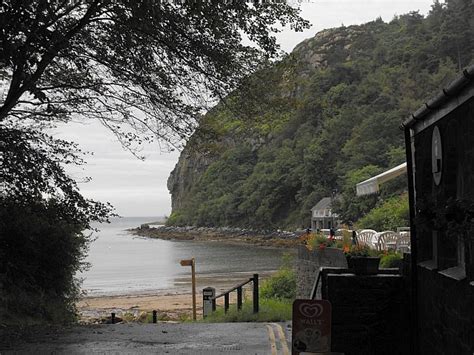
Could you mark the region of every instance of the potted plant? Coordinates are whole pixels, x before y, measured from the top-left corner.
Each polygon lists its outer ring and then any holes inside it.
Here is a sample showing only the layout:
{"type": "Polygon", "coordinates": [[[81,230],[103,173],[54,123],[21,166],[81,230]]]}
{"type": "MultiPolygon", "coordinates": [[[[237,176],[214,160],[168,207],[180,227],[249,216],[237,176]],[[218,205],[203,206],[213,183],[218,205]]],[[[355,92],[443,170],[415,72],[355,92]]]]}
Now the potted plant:
{"type": "Polygon", "coordinates": [[[379,267],[380,257],[370,257],[370,249],[367,245],[363,245],[357,244],[345,249],[344,254],[346,255],[348,266],[348,268],[358,275],[370,275],[378,273],[379,267]]]}

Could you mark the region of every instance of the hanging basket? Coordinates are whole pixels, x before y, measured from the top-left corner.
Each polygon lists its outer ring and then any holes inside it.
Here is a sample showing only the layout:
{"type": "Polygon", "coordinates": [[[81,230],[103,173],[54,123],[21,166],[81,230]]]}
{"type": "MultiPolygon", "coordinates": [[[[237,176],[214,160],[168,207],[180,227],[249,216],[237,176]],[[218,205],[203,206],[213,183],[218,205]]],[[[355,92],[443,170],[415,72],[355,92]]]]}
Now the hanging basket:
{"type": "Polygon", "coordinates": [[[372,275],[378,273],[379,267],[380,257],[371,257],[351,256],[347,257],[348,268],[357,275],[372,275]]]}

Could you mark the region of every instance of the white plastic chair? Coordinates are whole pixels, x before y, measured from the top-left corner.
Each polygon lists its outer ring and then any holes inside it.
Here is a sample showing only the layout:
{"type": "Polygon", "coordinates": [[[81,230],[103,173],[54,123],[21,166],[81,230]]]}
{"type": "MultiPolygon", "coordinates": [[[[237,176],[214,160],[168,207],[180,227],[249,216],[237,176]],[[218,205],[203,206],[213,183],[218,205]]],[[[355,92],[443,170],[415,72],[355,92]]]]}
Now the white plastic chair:
{"type": "Polygon", "coordinates": [[[377,232],[374,230],[368,229],[364,229],[366,230],[361,230],[357,235],[357,239],[359,244],[368,246],[371,248],[375,247],[374,246],[372,241],[373,237],[377,232]]]}
{"type": "Polygon", "coordinates": [[[396,246],[396,250],[403,253],[404,252],[410,252],[411,248],[411,241],[409,233],[404,235],[401,235],[397,240],[396,246]]]}
{"type": "Polygon", "coordinates": [[[375,247],[378,251],[382,251],[391,249],[392,250],[396,250],[396,246],[397,240],[398,239],[400,238],[399,234],[393,231],[385,231],[378,233],[375,237],[375,247]]]}

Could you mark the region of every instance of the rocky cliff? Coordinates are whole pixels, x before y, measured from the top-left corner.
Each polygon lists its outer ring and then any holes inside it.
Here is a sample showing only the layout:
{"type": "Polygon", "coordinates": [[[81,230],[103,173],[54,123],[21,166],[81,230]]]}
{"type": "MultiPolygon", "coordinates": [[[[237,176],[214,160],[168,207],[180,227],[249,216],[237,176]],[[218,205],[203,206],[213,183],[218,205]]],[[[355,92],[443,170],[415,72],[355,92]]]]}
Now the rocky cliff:
{"type": "MultiPolygon", "coordinates": [[[[169,223],[177,225],[230,226],[269,229],[308,226],[310,208],[322,198],[337,190],[341,196],[341,203],[336,208],[346,221],[355,221],[381,201],[376,198],[354,198],[354,184],[404,160],[403,135],[398,129],[400,122],[441,86],[455,76],[459,65],[468,65],[474,57],[474,46],[469,38],[441,24],[449,20],[449,7],[442,6],[425,18],[416,13],[400,16],[388,23],[378,20],[362,25],[325,30],[299,44],[292,53],[281,61],[256,73],[237,90],[203,117],[198,129],[186,146],[168,181],[173,210],[169,223]],[[447,35],[463,43],[457,54],[439,45],[447,35]]],[[[381,198],[399,193],[403,186],[389,186],[381,198]]],[[[474,35],[474,30],[466,19],[465,32],[474,35]]]]}

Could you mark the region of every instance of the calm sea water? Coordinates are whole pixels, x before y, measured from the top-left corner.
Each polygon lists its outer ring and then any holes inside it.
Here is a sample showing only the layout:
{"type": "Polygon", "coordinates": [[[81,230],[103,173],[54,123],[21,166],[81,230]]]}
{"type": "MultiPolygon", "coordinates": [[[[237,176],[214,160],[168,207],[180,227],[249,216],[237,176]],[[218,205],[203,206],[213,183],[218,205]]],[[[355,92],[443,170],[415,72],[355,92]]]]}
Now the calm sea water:
{"type": "Polygon", "coordinates": [[[125,229],[137,227],[141,224],[157,220],[152,217],[114,219],[111,224],[102,224],[97,226],[101,231],[95,234],[96,240],[92,243],[87,260],[92,265],[89,270],[80,275],[84,280],[82,286],[89,296],[158,293],[174,293],[189,289],[190,279],[190,267],[183,267],[178,263],[182,259],[188,259],[192,257],[196,259],[197,282],[199,289],[210,286],[222,289],[249,277],[254,273],[265,274],[277,270],[281,263],[284,250],[271,248],[261,248],[253,246],[225,244],[216,242],[172,241],[144,238],[131,235],[125,229]]]}

